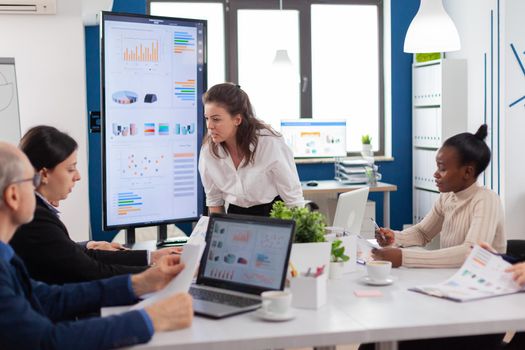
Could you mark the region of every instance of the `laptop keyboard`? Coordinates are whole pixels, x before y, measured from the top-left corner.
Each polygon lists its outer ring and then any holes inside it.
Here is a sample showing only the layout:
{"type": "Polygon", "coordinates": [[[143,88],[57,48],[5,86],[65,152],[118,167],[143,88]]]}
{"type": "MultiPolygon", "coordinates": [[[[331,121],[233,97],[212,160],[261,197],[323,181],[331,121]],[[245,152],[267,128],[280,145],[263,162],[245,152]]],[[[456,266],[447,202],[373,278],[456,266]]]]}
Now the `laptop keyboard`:
{"type": "Polygon", "coordinates": [[[260,300],[252,299],[239,296],[204,289],[196,288],[191,287],[189,291],[193,298],[195,299],[217,303],[241,308],[244,307],[260,304],[260,300]]]}

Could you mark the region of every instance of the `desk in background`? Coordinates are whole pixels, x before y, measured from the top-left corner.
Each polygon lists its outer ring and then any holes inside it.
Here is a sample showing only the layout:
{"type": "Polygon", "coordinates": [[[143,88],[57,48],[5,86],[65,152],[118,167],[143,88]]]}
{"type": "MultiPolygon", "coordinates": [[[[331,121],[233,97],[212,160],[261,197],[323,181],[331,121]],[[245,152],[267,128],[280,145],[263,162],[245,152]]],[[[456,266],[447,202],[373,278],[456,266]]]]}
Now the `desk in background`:
{"type": "MultiPolygon", "coordinates": [[[[316,202],[320,202],[319,198],[326,196],[327,199],[331,196],[336,198],[338,194],[355,190],[369,186],[365,184],[346,185],[334,180],[319,180],[317,186],[308,186],[306,181],[301,182],[303,193],[306,199],[311,199],[316,202]]],[[[381,182],[377,182],[377,184],[369,187],[371,192],[383,192],[383,227],[390,227],[390,192],[397,191],[397,186],[392,184],[381,182]]],[[[333,215],[329,207],[328,214],[325,212],[330,221],[329,226],[333,221],[333,215]]]]}
{"type": "MultiPolygon", "coordinates": [[[[396,279],[393,285],[382,287],[373,287],[363,284],[361,280],[366,270],[360,266],[356,272],[346,274],[342,280],[328,280],[328,304],[317,310],[295,309],[296,318],[290,321],[279,323],[267,322],[260,319],[252,312],[220,320],[213,320],[195,316],[192,328],[171,332],[155,334],[150,343],[133,347],[133,349],[167,350],[214,349],[214,350],[292,348],[314,346],[318,347],[342,344],[373,342],[380,342],[380,349],[395,349],[399,340],[502,333],[508,330],[525,331],[525,293],[487,299],[463,303],[458,303],[408,291],[407,288],[421,284],[429,284],[443,281],[454,273],[456,269],[393,269],[392,274],[396,279]],[[353,294],[356,289],[379,289],[383,293],[383,297],[369,298],[359,298],[353,294]]],[[[105,309],[103,315],[110,314],[111,310],[105,309]]]]}

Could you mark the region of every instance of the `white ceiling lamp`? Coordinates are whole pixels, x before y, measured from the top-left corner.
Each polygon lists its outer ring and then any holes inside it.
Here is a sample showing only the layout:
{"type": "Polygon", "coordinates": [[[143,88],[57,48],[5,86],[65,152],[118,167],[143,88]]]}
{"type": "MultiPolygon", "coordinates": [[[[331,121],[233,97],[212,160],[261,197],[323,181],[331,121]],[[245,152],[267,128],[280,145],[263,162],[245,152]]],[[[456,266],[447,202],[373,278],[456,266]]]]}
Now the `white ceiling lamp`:
{"type": "Polygon", "coordinates": [[[292,66],[292,63],[289,57],[288,53],[286,49],[278,49],[273,60],[273,65],[277,65],[292,66]]]}
{"type": "Polygon", "coordinates": [[[441,52],[456,51],[460,49],[460,38],[456,26],[445,10],[443,6],[442,0],[421,0],[419,10],[409,26],[405,39],[404,46],[404,52],[411,53],[418,53],[441,52]]]}
{"type": "MultiPolygon", "coordinates": [[[[288,49],[279,48],[275,51],[275,55],[272,62],[272,68],[273,74],[281,78],[291,79],[294,83],[299,82],[300,78],[298,74],[296,73],[295,68],[288,54],[288,49]]],[[[279,0],[280,17],[277,22],[282,22],[286,21],[286,17],[283,11],[283,0],[279,0]]]]}
{"type": "MultiPolygon", "coordinates": [[[[288,54],[287,49],[277,49],[272,64],[275,66],[289,67],[291,68],[292,67],[292,63],[290,59],[288,54]]],[[[280,13],[282,14],[283,9],[283,5],[282,0],[280,0],[280,13]]]]}

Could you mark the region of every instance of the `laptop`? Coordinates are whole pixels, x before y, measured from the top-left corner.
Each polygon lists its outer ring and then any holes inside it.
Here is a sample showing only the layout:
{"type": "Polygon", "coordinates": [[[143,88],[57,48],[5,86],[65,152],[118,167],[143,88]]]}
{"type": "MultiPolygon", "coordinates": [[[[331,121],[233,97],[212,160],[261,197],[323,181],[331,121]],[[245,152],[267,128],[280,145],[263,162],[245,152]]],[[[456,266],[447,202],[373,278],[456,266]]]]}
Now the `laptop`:
{"type": "Polygon", "coordinates": [[[361,228],[366,206],[369,190],[368,186],[363,188],[340,194],[338,200],[333,224],[334,228],[342,228],[345,232],[353,234],[360,234],[361,228]]]}
{"type": "Polygon", "coordinates": [[[195,314],[213,318],[221,318],[257,309],[261,306],[260,292],[271,290],[283,290],[287,271],[295,224],[294,220],[285,220],[263,217],[215,213],[210,215],[206,236],[206,247],[201,260],[196,283],[191,286],[190,293],[193,298],[193,306],[195,314]]]}

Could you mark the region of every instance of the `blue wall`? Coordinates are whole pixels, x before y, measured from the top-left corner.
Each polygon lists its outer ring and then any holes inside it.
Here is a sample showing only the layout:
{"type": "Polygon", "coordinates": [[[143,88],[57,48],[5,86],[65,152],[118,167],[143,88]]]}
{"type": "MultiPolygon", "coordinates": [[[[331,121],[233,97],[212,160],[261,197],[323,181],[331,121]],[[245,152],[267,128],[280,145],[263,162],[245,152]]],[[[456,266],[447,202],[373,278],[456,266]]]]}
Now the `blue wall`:
{"type": "MultiPolygon", "coordinates": [[[[380,162],[380,171],[383,176],[383,181],[398,185],[398,191],[391,194],[391,228],[400,229],[404,223],[410,223],[412,219],[412,185],[411,112],[411,69],[412,55],[403,53],[404,38],[410,22],[416,13],[419,5],[419,0],[391,0],[391,37],[392,87],[392,151],[395,162],[380,162]]],[[[89,165],[91,221],[93,240],[111,240],[116,232],[102,232],[101,201],[101,157],[100,134],[89,134],[89,165]]],[[[88,111],[100,111],[99,32],[99,26],[85,28],[86,62],[87,102],[88,111]]],[[[299,164],[298,170],[301,180],[324,179],[332,179],[334,175],[333,164],[299,164]]],[[[113,11],[146,14],[146,0],[114,0],[113,11]]],[[[371,194],[370,198],[376,202],[377,221],[381,224],[383,220],[382,209],[383,202],[381,194],[371,194]]],[[[187,233],[191,230],[191,225],[187,223],[179,226],[187,233]]]]}

